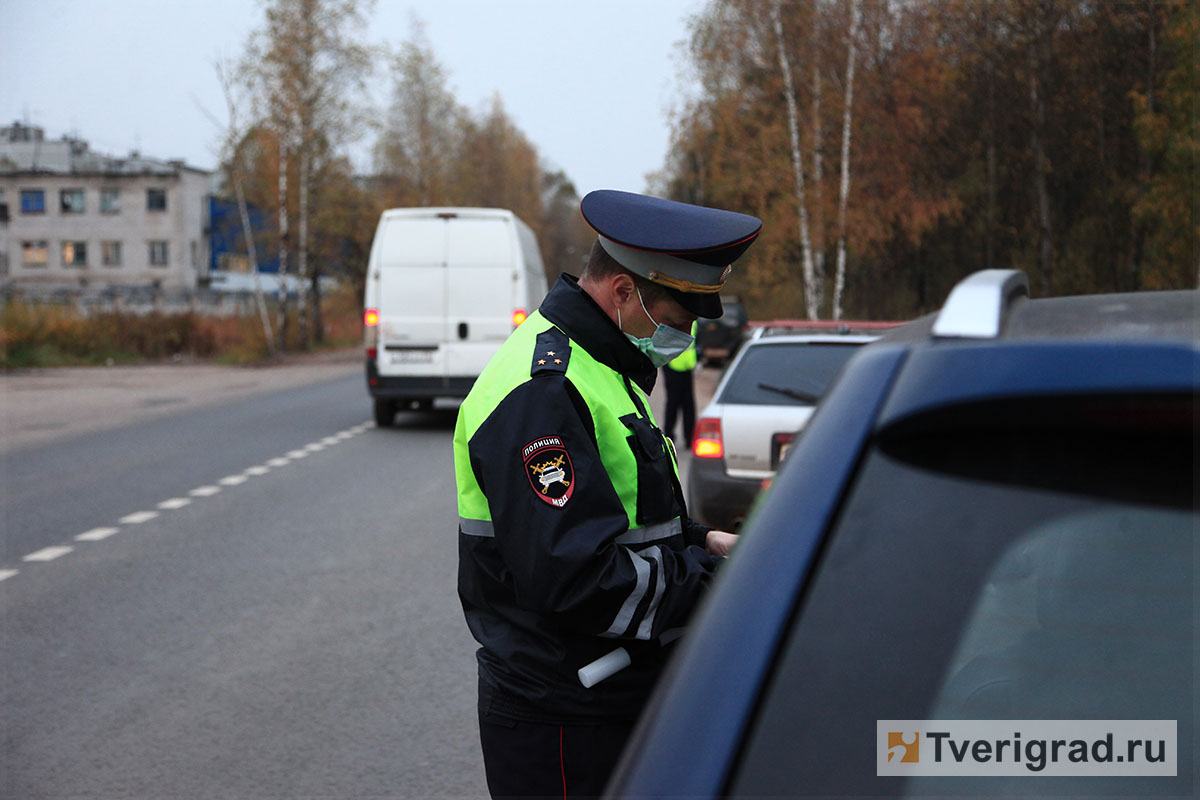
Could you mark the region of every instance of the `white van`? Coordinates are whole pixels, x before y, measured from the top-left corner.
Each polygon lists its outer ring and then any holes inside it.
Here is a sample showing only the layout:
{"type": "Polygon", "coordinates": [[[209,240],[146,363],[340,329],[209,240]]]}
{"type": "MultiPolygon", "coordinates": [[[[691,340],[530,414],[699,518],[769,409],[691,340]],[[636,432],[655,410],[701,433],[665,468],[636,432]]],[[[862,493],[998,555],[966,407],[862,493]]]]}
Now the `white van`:
{"type": "Polygon", "coordinates": [[[435,398],[464,398],[485,365],[509,335],[539,305],[548,288],[536,237],[528,226],[509,210],[449,207],[390,209],[382,214],[371,249],[365,291],[367,382],[378,426],[392,426],[397,409],[430,408],[435,398]]]}

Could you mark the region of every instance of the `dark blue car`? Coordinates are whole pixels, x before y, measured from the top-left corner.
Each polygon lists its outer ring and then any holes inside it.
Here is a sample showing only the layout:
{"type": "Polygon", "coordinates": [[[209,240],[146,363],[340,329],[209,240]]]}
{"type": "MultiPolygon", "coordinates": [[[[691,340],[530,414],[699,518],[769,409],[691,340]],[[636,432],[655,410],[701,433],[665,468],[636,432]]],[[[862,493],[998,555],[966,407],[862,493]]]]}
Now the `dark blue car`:
{"type": "Polygon", "coordinates": [[[971,276],[956,287],[941,312],[900,329],[856,354],[806,427],[677,653],[609,786],[610,797],[710,797],[1050,795],[1196,795],[1200,521],[1196,501],[1200,293],[1154,292],[1029,300],[1021,273],[993,270],[971,276]],[[1092,738],[1038,738],[1046,720],[1101,731],[1092,738]],[[1001,727],[1000,741],[972,742],[952,732],[973,730],[969,721],[1001,727]],[[1127,731],[1155,732],[1134,746],[1127,731]],[[951,733],[926,728],[936,720],[951,733]]]}

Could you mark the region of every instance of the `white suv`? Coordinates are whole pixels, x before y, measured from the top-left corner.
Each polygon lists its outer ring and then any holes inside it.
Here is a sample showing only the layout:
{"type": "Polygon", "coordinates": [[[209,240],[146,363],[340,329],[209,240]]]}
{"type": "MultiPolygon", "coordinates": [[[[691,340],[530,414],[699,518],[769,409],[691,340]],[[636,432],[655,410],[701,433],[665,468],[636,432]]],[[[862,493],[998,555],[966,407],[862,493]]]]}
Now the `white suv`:
{"type": "Polygon", "coordinates": [[[699,521],[727,530],[737,530],[765,480],[773,476],[798,431],[803,428],[824,392],[843,365],[861,346],[876,339],[881,331],[901,323],[773,323],[756,326],[716,388],[712,401],[701,411],[695,427],[687,488],[689,512],[699,521]]]}

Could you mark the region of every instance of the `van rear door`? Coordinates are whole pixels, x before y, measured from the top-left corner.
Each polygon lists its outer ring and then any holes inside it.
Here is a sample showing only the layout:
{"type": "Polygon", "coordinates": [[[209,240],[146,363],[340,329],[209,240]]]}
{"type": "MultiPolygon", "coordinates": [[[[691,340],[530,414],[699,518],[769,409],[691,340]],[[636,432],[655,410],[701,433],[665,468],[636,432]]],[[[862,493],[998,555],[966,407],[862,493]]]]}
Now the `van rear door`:
{"type": "Polygon", "coordinates": [[[461,211],[458,217],[448,220],[446,308],[447,338],[446,368],[448,376],[467,376],[479,374],[513,329],[512,313],[519,304],[516,298],[518,273],[523,262],[518,252],[514,224],[511,218],[492,214],[475,216],[461,211]]]}
{"type": "Polygon", "coordinates": [[[446,278],[445,259],[447,232],[447,220],[431,216],[398,216],[387,219],[380,232],[384,240],[376,245],[380,254],[378,268],[381,275],[378,298],[379,320],[379,365],[381,374],[403,372],[410,375],[440,375],[445,373],[439,346],[446,338],[446,278]]]}

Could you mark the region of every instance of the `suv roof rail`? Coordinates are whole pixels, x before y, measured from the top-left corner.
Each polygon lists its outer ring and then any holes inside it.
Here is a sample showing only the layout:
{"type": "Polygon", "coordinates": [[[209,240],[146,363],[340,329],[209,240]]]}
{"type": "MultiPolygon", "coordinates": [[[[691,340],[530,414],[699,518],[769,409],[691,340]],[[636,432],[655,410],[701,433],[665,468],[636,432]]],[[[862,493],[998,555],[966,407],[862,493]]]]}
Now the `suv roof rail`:
{"type": "Polygon", "coordinates": [[[748,327],[763,330],[764,334],[774,335],[778,334],[819,333],[839,335],[880,332],[907,324],[903,321],[847,321],[778,319],[767,321],[753,321],[748,323],[748,327]]]}
{"type": "Polygon", "coordinates": [[[1021,298],[1028,297],[1028,279],[1022,271],[990,269],[977,272],[960,281],[952,290],[947,300],[937,317],[932,330],[933,336],[969,338],[995,338],[999,336],[1003,323],[1015,300],[1021,298]]]}

